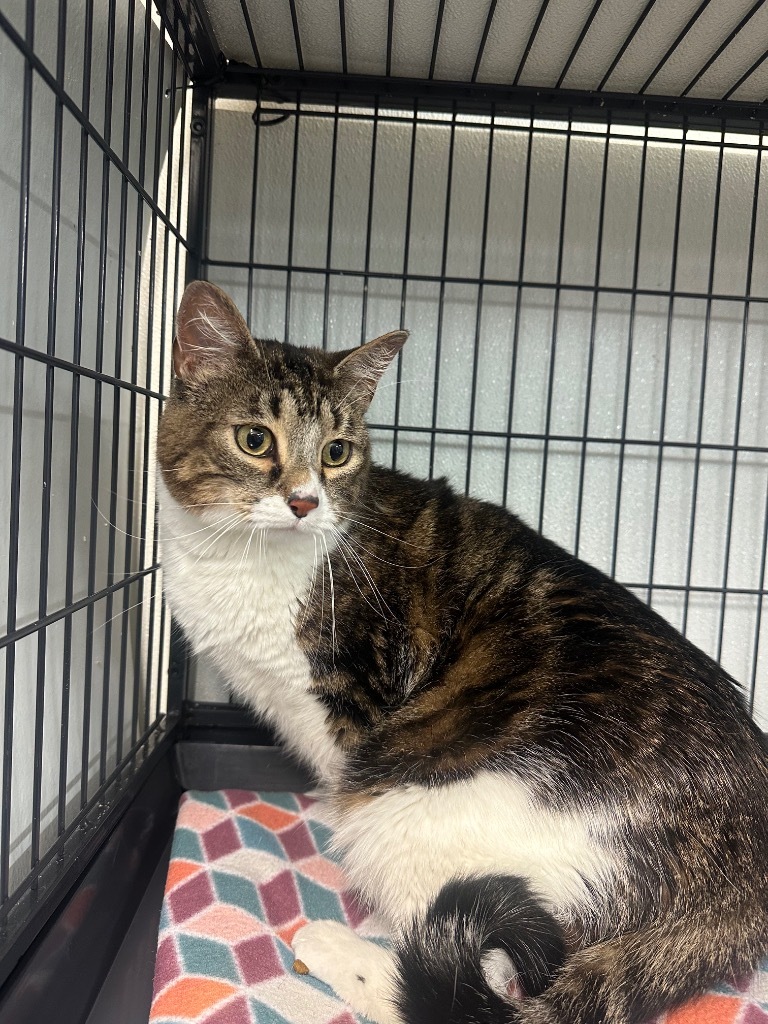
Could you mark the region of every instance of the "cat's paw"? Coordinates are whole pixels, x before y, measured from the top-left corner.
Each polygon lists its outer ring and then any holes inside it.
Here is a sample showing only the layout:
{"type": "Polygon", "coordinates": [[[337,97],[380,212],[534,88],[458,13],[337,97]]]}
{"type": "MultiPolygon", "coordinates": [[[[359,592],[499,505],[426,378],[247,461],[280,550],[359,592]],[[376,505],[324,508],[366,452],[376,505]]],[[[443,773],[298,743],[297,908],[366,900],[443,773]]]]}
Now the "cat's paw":
{"type": "Polygon", "coordinates": [[[389,951],[360,937],[347,926],[335,921],[320,921],[307,924],[296,933],[292,943],[297,962],[295,969],[300,973],[307,972],[328,985],[357,1012],[362,1014],[377,1024],[402,1024],[392,1004],[392,957],[389,951]]]}

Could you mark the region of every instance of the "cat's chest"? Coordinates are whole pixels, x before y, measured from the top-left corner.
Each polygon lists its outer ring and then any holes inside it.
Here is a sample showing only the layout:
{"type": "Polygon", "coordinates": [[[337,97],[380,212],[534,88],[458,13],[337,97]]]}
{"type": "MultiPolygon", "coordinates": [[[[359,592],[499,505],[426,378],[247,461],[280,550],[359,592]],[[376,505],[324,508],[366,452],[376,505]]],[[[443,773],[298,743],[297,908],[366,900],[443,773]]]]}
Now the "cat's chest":
{"type": "Polygon", "coordinates": [[[240,696],[254,703],[255,691],[270,706],[286,686],[305,689],[311,681],[309,664],[296,640],[296,626],[314,574],[314,547],[311,538],[292,538],[292,543],[277,544],[257,535],[229,533],[217,538],[215,528],[209,534],[190,534],[184,523],[174,521],[174,510],[161,508],[160,516],[165,588],[172,607],[195,651],[210,656],[240,696]]]}

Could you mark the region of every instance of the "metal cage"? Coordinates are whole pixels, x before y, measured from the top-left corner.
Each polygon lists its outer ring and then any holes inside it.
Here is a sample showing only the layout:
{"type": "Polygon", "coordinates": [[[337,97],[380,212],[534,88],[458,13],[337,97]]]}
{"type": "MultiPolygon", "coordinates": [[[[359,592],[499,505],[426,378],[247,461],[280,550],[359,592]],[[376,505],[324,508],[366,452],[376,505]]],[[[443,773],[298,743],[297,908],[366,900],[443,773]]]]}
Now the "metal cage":
{"type": "Polygon", "coordinates": [[[0,0],[0,88],[4,144],[0,153],[0,221],[5,273],[0,276],[0,411],[7,439],[0,458],[8,525],[2,540],[6,628],[0,644],[3,736],[0,854],[0,1018],[37,1020],[65,1000],[69,1020],[85,1020],[172,828],[174,803],[183,785],[247,783],[250,771],[279,771],[266,734],[232,706],[210,666],[189,661],[165,608],[154,518],[153,439],[169,380],[173,314],[185,280],[208,276],[233,293],[255,334],[341,348],[401,325],[413,334],[370,415],[378,459],[423,475],[448,475],[460,489],[506,504],[568,548],[622,580],[727,667],[743,684],[758,722],[768,721],[768,618],[763,615],[768,547],[768,427],[762,412],[768,387],[768,194],[764,123],[768,110],[768,4],[677,0],[484,2],[341,0],[319,4],[301,0],[125,0],[0,0]],[[67,911],[85,890],[104,911],[67,932],[67,911]],[[63,956],[82,964],[82,983],[65,986],[63,956]],[[44,998],[28,982],[43,961],[49,982],[44,998]]]}

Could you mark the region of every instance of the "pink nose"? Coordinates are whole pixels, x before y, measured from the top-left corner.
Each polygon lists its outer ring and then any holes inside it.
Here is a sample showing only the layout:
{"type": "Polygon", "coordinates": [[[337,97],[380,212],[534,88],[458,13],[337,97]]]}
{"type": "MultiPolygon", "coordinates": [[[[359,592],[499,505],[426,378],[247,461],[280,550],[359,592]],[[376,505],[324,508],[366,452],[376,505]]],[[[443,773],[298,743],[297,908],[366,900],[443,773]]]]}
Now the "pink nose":
{"type": "Polygon", "coordinates": [[[318,506],[319,502],[318,498],[312,495],[306,495],[300,496],[296,494],[289,495],[288,503],[294,515],[298,518],[303,518],[312,510],[318,506]]]}

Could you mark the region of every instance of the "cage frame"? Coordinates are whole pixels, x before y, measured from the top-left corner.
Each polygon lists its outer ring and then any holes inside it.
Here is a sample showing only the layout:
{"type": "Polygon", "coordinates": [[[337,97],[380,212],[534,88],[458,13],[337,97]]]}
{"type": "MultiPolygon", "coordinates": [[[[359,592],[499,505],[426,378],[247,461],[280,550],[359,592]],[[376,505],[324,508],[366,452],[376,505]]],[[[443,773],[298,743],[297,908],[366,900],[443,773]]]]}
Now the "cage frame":
{"type": "MultiPolygon", "coordinates": [[[[63,964],[88,980],[69,995],[60,983],[40,995],[36,1013],[84,1019],[117,947],[131,908],[146,889],[149,869],[160,859],[172,827],[174,808],[182,789],[196,786],[202,778],[215,780],[218,786],[237,785],[239,779],[269,776],[278,784],[299,785],[303,776],[274,750],[269,732],[252,723],[241,709],[187,700],[188,656],[179,628],[171,624],[166,720],[142,765],[114,795],[104,794],[105,813],[84,819],[47,875],[43,870],[20,914],[4,919],[0,932],[0,1013],[13,1013],[14,1001],[39,971],[61,974],[63,964]],[[130,844],[140,853],[139,868],[127,869],[125,886],[115,887],[103,867],[119,848],[130,844]],[[67,934],[66,912],[89,887],[103,912],[83,924],[74,935],[67,934]],[[132,813],[154,818],[139,846],[132,843],[132,813]],[[104,951],[94,963],[93,949],[104,951]]],[[[205,275],[212,150],[212,108],[216,99],[245,99],[290,108],[290,104],[328,102],[376,109],[386,106],[469,114],[515,114],[589,121],[621,120],[638,125],[698,127],[763,134],[768,104],[739,102],[729,99],[744,79],[768,58],[768,51],[718,100],[595,91],[533,88],[517,84],[498,86],[478,83],[476,77],[498,1],[490,0],[471,82],[395,78],[391,74],[394,0],[388,0],[387,75],[380,76],[350,75],[346,69],[345,0],[339,0],[339,28],[343,67],[340,73],[305,71],[295,0],[289,0],[299,71],[264,68],[245,3],[241,0],[257,67],[228,63],[220,54],[202,0],[153,0],[186,73],[186,88],[191,90],[188,182],[187,281],[205,275]]],[[[21,34],[0,11],[0,27],[25,58],[26,75],[41,74],[63,105],[71,103],[21,34]]],[[[603,0],[595,0],[560,77],[561,83],[603,0]]],[[[654,0],[649,0],[613,61],[612,69],[651,10],[654,0]]],[[[703,11],[704,0],[650,77],[650,81],[703,11]]],[[[433,42],[432,72],[439,43],[445,0],[440,0],[433,42]]],[[[727,40],[693,76],[686,93],[727,44],[727,40]]],[[[545,0],[525,50],[524,62],[549,1],[545,0]]],[[[728,39],[741,30],[760,7],[755,3],[728,39]]],[[[766,565],[767,532],[760,557],[766,565]]],[[[26,109],[25,123],[28,134],[31,115],[26,109]]],[[[57,366],[56,356],[48,357],[48,366],[57,366]]],[[[28,136],[23,147],[29,160],[28,136]]]]}

